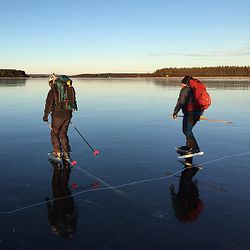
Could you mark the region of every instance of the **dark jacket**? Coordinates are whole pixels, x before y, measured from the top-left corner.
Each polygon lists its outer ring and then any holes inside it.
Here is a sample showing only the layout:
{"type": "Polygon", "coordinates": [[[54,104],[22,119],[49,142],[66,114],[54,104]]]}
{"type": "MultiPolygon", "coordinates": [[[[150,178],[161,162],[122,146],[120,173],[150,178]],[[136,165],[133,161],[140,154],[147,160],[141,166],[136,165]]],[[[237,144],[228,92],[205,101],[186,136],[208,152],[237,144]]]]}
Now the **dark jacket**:
{"type": "Polygon", "coordinates": [[[55,117],[59,117],[63,118],[68,119],[72,117],[72,111],[70,110],[60,109],[56,109],[55,106],[55,97],[54,90],[50,89],[47,96],[46,101],[44,112],[44,116],[47,117],[48,117],[49,113],[52,112],[52,118],[55,117]]]}
{"type": "Polygon", "coordinates": [[[174,109],[173,115],[176,115],[180,110],[181,109],[184,114],[187,113],[187,105],[191,102],[192,102],[194,94],[192,88],[188,86],[186,86],[182,88],[180,92],[179,97],[177,101],[177,103],[174,109]]]}

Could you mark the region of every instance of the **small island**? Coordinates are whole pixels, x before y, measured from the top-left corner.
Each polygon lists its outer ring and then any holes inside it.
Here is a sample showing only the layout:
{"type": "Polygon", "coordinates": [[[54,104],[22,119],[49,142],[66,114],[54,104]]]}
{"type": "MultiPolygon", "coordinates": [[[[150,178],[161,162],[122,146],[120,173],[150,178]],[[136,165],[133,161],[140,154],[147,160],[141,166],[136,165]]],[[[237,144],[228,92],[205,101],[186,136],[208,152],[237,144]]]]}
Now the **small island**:
{"type": "Polygon", "coordinates": [[[19,78],[23,78],[30,77],[25,73],[26,72],[22,70],[8,69],[0,69],[0,77],[3,78],[15,78],[15,77],[19,78]]]}

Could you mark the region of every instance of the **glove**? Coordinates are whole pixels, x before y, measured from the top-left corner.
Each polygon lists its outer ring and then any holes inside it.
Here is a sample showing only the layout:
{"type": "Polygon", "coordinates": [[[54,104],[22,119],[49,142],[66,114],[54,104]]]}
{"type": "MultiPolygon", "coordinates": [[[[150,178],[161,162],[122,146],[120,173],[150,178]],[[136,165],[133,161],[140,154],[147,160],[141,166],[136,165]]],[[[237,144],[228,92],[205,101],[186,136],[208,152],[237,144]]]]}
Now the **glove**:
{"type": "Polygon", "coordinates": [[[172,183],[169,188],[170,190],[170,191],[174,192],[175,190],[174,189],[174,185],[172,183]]]}
{"type": "Polygon", "coordinates": [[[46,122],[48,122],[48,116],[46,115],[43,116],[43,121],[46,122]]]}
{"type": "Polygon", "coordinates": [[[175,120],[177,120],[178,116],[177,114],[173,113],[172,118],[175,120]]]}

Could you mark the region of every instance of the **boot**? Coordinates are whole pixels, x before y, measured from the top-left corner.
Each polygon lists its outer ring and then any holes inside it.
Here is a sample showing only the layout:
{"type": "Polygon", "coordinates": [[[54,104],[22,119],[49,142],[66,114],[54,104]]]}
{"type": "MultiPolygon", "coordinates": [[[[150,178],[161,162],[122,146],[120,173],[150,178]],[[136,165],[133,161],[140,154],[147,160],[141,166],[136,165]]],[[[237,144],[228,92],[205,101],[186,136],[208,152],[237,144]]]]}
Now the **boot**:
{"type": "Polygon", "coordinates": [[[54,158],[58,160],[61,160],[62,158],[61,153],[59,152],[52,152],[54,158]]]}
{"type": "Polygon", "coordinates": [[[64,153],[63,155],[64,159],[65,160],[69,162],[71,162],[72,161],[69,153],[65,152],[64,153]]]}
{"type": "Polygon", "coordinates": [[[191,148],[187,146],[179,146],[177,147],[175,148],[179,150],[187,151],[191,148]]]}

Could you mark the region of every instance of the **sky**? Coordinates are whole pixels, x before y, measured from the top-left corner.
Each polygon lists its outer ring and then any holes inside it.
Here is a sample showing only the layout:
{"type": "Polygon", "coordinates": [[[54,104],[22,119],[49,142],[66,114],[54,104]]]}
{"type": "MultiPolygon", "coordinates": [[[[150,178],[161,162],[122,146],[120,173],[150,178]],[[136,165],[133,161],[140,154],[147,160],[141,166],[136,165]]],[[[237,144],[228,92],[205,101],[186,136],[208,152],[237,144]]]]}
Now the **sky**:
{"type": "Polygon", "coordinates": [[[38,73],[77,74],[83,73],[128,72],[153,72],[157,69],[171,67],[235,66],[250,66],[250,0],[130,0],[12,0],[0,0],[1,8],[0,55],[0,68],[25,70],[27,74],[38,73]]]}

